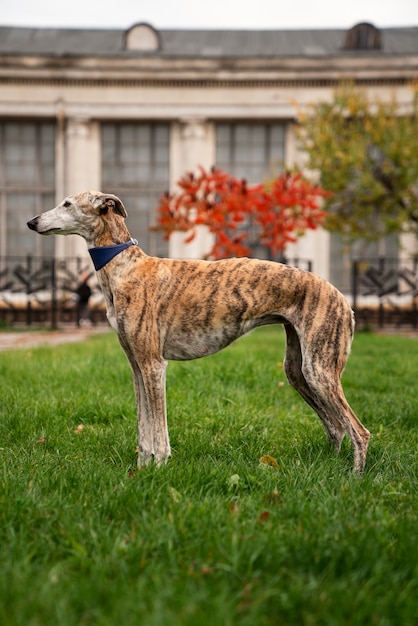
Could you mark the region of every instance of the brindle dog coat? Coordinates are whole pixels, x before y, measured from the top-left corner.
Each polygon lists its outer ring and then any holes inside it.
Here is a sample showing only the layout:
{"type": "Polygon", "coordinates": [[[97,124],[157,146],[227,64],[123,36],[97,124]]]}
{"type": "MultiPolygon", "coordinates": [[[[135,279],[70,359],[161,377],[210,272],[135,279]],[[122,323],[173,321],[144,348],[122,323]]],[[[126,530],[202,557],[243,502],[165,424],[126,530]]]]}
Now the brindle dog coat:
{"type": "MultiPolygon", "coordinates": [[[[215,353],[254,328],[277,323],[284,324],[287,340],[284,367],[289,382],[320,417],[330,441],[338,452],[345,432],[351,439],[354,449],[354,469],[361,473],[364,469],[370,435],[353,412],[344,395],[340,379],[350,351],[354,328],[352,311],[343,295],[328,282],[311,273],[273,262],[244,258],[215,261],[162,259],[147,256],[138,246],[131,246],[116,256],[96,273],[105,298],[109,322],[116,332],[132,368],[138,418],[138,468],[153,458],[159,463],[171,456],[166,415],[165,380],[167,360],[185,360],[198,358],[215,353]]],[[[67,198],[55,208],[32,219],[27,226],[41,234],[78,234],[86,240],[89,247],[98,247],[124,243],[131,239],[125,224],[126,211],[120,199],[113,195],[99,192],[84,192],[67,198]]]]}

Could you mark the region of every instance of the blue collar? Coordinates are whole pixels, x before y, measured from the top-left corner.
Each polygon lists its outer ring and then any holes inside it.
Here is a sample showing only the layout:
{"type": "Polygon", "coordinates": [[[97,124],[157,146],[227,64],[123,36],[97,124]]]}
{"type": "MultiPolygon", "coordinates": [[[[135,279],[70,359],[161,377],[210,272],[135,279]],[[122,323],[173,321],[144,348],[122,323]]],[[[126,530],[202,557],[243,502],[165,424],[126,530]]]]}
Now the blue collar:
{"type": "Polygon", "coordinates": [[[89,248],[88,250],[92,259],[96,272],[102,268],[117,255],[127,248],[133,245],[137,245],[138,241],[136,239],[132,239],[127,242],[120,244],[99,247],[89,248]]]}

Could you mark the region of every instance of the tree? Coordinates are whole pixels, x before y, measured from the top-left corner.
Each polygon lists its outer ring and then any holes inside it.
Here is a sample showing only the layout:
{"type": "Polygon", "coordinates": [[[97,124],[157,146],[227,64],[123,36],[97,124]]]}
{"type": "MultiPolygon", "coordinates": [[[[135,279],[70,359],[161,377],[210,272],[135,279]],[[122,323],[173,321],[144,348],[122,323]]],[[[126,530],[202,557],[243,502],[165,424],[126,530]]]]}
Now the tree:
{"type": "Polygon", "coordinates": [[[283,252],[289,242],[293,242],[308,229],[315,229],[323,222],[325,215],[321,208],[322,199],[327,196],[326,192],[318,186],[303,178],[300,172],[286,172],[280,174],[266,185],[248,186],[245,180],[239,180],[217,168],[207,171],[200,166],[197,174],[188,172],[177,183],[179,190],[161,197],[158,209],[157,225],[152,229],[164,232],[166,239],[175,231],[183,231],[188,233],[185,242],[190,241],[194,238],[196,225],[206,225],[211,233],[215,234],[215,243],[208,256],[216,259],[234,256],[246,256],[250,254],[251,237],[250,232],[257,232],[257,242],[269,248],[274,257],[278,252],[283,252]]]}
{"type": "Polygon", "coordinates": [[[411,231],[418,235],[418,89],[415,88],[411,110],[405,112],[394,100],[388,103],[369,101],[363,90],[352,87],[342,87],[336,91],[333,102],[312,106],[306,115],[302,115],[299,135],[301,146],[308,157],[307,167],[320,173],[320,185],[333,193],[325,200],[325,207],[329,210],[324,227],[353,239],[360,238],[375,240],[394,232],[411,231]]]}

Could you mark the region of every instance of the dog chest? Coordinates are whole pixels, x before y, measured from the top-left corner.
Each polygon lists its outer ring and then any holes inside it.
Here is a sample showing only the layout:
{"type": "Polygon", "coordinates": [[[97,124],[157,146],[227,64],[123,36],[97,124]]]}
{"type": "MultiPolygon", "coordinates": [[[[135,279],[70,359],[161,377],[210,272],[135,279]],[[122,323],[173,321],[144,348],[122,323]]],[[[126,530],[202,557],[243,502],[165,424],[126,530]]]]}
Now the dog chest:
{"type": "Polygon", "coordinates": [[[163,358],[171,360],[190,360],[204,357],[215,353],[223,349],[243,334],[238,326],[231,326],[220,329],[199,329],[193,330],[189,328],[184,330],[178,329],[168,334],[165,340],[163,350],[163,358]]]}

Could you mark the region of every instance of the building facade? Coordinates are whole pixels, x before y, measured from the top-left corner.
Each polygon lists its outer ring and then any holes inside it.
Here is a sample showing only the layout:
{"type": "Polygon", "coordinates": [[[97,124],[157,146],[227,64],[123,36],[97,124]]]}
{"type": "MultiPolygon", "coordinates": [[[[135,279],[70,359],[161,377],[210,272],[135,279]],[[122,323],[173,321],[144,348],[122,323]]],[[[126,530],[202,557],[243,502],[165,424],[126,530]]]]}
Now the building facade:
{"type": "MultiPolygon", "coordinates": [[[[349,80],[365,88],[372,98],[395,98],[406,106],[412,101],[411,81],[418,79],[418,28],[395,28],[379,30],[369,24],[360,24],[348,30],[262,31],[227,31],[157,30],[147,24],[137,24],[127,30],[41,29],[0,27],[0,256],[27,255],[86,256],[86,244],[78,237],[37,237],[26,228],[28,218],[52,207],[69,194],[96,188],[120,196],[128,211],[128,228],[149,255],[170,255],[168,244],[159,233],[151,232],[159,195],[174,188],[175,182],[187,170],[216,165],[251,182],[259,182],[283,167],[301,162],[295,138],[297,111],[310,104],[331,99],[340,81],[349,80]]],[[[346,289],[340,245],[322,230],[307,234],[287,252],[290,257],[310,258],[314,271],[346,289]]],[[[402,254],[416,243],[407,239],[402,254]]]]}

